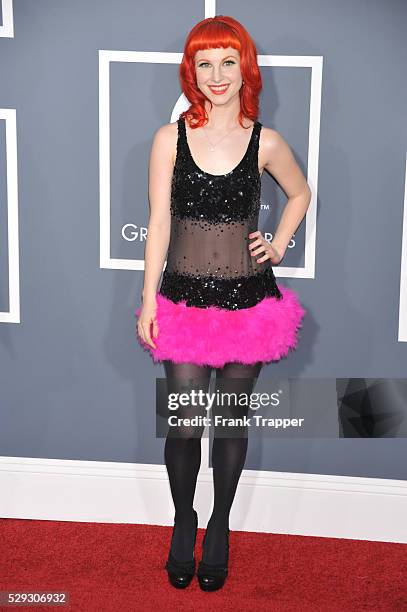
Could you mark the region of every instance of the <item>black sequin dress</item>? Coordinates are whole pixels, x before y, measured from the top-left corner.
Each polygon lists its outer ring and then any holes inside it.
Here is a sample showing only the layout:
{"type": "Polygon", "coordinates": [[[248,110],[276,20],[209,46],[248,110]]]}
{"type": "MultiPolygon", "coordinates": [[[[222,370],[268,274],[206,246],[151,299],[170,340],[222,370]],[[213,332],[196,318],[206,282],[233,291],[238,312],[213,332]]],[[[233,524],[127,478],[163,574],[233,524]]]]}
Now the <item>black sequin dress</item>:
{"type": "Polygon", "coordinates": [[[139,337],[142,347],[151,352],[154,361],[171,360],[178,363],[190,362],[220,367],[229,362],[249,363],[275,361],[284,356],[297,345],[297,335],[305,312],[294,290],[277,284],[270,261],[256,263],[262,255],[252,256],[248,246],[255,238],[249,239],[249,234],[257,230],[261,199],[261,179],[258,167],[259,142],[262,123],[254,121],[249,143],[244,156],[234,169],[224,175],[214,175],[200,169],[195,162],[188,144],[185,120],[182,116],[178,121],[177,152],[171,187],[171,232],[166,266],[157,295],[157,319],[159,334],[155,340],[156,350],[149,346],[139,337]]]}

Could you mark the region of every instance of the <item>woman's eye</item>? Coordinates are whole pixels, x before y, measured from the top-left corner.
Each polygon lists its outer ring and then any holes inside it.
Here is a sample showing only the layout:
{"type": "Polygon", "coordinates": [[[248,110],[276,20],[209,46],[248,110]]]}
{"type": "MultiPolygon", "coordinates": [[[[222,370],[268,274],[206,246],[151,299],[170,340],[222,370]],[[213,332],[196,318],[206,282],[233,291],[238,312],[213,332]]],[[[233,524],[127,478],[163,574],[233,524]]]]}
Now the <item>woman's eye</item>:
{"type": "MultiPolygon", "coordinates": [[[[227,64],[231,64],[233,65],[236,63],[232,60],[227,60],[223,63],[227,64]]],[[[209,63],[207,62],[201,62],[203,63],[199,64],[199,67],[201,67],[209,65],[209,63]]]]}

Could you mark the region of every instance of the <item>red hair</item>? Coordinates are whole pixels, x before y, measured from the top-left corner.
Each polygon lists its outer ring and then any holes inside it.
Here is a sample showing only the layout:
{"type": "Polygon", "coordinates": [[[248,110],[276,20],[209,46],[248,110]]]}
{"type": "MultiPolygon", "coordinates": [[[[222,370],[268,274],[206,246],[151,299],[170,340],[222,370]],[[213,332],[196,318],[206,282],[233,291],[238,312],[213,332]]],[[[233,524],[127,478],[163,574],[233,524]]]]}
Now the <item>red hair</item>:
{"type": "Polygon", "coordinates": [[[257,52],[254,42],[245,28],[236,20],[229,16],[218,15],[201,21],[193,27],[186,39],[182,61],[179,69],[179,73],[182,91],[191,104],[189,108],[179,115],[195,122],[190,128],[200,127],[209,121],[205,106],[205,100],[209,100],[196,85],[196,78],[194,60],[197,51],[214,48],[226,48],[231,47],[239,51],[241,72],[244,82],[239,92],[240,100],[240,109],[238,117],[239,123],[243,126],[243,118],[248,117],[254,121],[258,118],[259,106],[259,95],[262,88],[262,80],[257,61],[257,52]]]}

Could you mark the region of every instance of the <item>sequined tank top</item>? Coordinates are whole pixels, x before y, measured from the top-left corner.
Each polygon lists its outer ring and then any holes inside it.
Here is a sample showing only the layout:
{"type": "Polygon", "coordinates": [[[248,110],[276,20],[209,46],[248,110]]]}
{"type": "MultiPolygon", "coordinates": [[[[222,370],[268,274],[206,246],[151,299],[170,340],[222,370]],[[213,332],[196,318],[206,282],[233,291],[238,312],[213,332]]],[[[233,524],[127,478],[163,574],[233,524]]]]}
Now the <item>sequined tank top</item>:
{"type": "Polygon", "coordinates": [[[207,307],[212,305],[231,310],[252,307],[267,296],[282,297],[277,285],[270,260],[260,263],[255,261],[263,255],[252,256],[248,246],[255,239],[249,239],[248,235],[257,230],[260,205],[261,180],[258,165],[259,138],[262,125],[258,120],[254,122],[249,143],[243,158],[233,170],[223,175],[213,175],[200,169],[195,163],[188,145],[185,120],[182,116],[178,121],[177,151],[171,186],[171,227],[166,269],[165,267],[159,292],[176,303],[185,300],[187,306],[207,307]]]}

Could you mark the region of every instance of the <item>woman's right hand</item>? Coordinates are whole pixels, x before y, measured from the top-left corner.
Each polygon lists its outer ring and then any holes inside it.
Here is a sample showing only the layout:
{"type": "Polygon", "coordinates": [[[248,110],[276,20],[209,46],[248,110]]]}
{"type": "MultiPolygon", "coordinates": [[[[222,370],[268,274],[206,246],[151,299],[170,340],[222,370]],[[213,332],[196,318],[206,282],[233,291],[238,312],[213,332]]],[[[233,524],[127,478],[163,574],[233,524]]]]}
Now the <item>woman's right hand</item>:
{"type": "Polygon", "coordinates": [[[156,298],[150,298],[146,301],[143,301],[143,303],[137,323],[137,332],[143,341],[155,349],[156,347],[151,337],[151,323],[153,326],[153,335],[156,339],[159,331],[156,317],[157,305],[156,298]]]}

